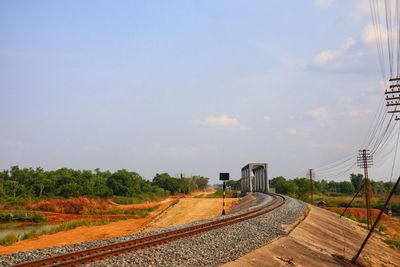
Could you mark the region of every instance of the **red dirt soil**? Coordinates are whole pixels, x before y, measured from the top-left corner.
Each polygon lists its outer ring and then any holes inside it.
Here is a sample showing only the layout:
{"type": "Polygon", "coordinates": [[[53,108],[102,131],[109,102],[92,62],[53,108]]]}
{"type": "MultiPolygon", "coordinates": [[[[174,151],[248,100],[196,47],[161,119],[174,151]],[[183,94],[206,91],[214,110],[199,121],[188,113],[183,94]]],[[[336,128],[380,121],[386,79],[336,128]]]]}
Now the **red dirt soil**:
{"type": "MultiPolygon", "coordinates": [[[[0,246],[0,255],[8,254],[17,252],[62,245],[71,244],[79,242],[95,240],[99,239],[132,234],[137,232],[151,221],[161,212],[171,205],[172,201],[160,203],[158,208],[146,217],[137,219],[132,219],[109,223],[109,224],[97,226],[82,226],[71,230],[65,231],[50,235],[42,235],[35,239],[23,240],[9,246],[0,246]]],[[[80,216],[78,215],[70,215],[73,216],[80,216]]]]}
{"type": "Polygon", "coordinates": [[[54,212],[61,213],[78,214],[82,214],[91,210],[105,210],[109,209],[112,205],[108,199],[91,199],[84,197],[78,197],[80,198],[64,199],[54,199],[44,200],[37,203],[32,204],[25,206],[29,210],[34,210],[54,212]]]}
{"type": "MultiPolygon", "coordinates": [[[[386,214],[384,213],[381,218],[380,220],[381,224],[385,227],[385,232],[392,235],[397,235],[395,236],[400,237],[400,222],[392,218],[386,214]]],[[[353,216],[358,219],[365,219],[366,217],[366,209],[364,208],[348,208],[346,212],[346,214],[352,215],[353,216]]],[[[380,210],[376,209],[372,209],[371,212],[373,221],[374,220],[375,220],[379,214],[380,210]]],[[[326,209],[335,212],[339,212],[341,213],[344,209],[345,208],[328,208],[326,209]]]]}

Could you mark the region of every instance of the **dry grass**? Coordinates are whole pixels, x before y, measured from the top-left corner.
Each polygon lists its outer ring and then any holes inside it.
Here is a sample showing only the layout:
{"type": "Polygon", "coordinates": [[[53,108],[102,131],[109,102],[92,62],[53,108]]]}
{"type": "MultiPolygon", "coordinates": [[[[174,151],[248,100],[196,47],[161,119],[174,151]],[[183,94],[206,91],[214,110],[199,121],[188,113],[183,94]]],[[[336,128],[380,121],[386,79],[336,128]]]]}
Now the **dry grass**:
{"type": "Polygon", "coordinates": [[[60,213],[79,214],[90,214],[92,210],[105,210],[109,209],[111,205],[110,206],[109,200],[105,199],[91,199],[84,197],[78,197],[80,198],[64,199],[54,199],[44,200],[34,204],[27,205],[26,209],[32,210],[36,210],[54,212],[60,213]]]}

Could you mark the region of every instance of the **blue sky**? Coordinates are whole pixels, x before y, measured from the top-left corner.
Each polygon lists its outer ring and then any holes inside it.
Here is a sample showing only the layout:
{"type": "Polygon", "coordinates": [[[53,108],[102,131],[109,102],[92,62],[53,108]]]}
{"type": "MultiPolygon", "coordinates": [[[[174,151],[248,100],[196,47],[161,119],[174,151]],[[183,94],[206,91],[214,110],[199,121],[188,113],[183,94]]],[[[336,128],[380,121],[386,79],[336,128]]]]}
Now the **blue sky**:
{"type": "MultiPolygon", "coordinates": [[[[241,167],[250,162],[269,162],[269,176],[283,175],[289,177],[304,174],[308,168],[315,168],[360,149],[361,143],[383,96],[375,45],[369,34],[370,15],[367,1],[358,0],[278,1],[4,1],[0,5],[0,169],[16,165],[27,167],[41,166],[47,169],[66,167],[86,169],[100,168],[113,170],[123,168],[134,170],[150,179],[158,172],[197,174],[211,177],[215,183],[219,171],[229,171],[233,177],[239,177],[241,167]]],[[[387,180],[388,171],[386,166],[372,171],[374,176],[387,180]]]]}

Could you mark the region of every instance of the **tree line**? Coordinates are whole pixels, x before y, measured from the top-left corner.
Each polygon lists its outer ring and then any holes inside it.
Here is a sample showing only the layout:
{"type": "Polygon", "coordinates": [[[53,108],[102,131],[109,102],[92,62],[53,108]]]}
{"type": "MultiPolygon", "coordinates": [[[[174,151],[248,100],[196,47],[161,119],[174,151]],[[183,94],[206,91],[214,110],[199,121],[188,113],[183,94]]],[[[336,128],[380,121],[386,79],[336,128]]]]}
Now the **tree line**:
{"type": "MultiPolygon", "coordinates": [[[[361,174],[350,174],[350,181],[328,181],[324,179],[320,180],[313,180],[313,191],[316,193],[330,194],[345,195],[354,195],[363,184],[364,180],[364,176],[361,174]]],[[[281,176],[279,176],[270,180],[270,187],[275,188],[277,194],[278,193],[288,195],[304,200],[308,200],[310,189],[310,182],[309,178],[303,178],[287,179],[281,176]]],[[[391,189],[394,183],[387,182],[370,180],[371,188],[374,195],[378,195],[388,193],[391,189]]],[[[395,194],[400,195],[400,188],[397,188],[395,194]]]]}
{"type": "Polygon", "coordinates": [[[181,193],[187,194],[197,189],[203,190],[207,188],[209,179],[201,176],[196,176],[188,178],[176,178],[172,177],[167,173],[156,174],[152,181],[148,181],[137,173],[123,169],[114,172],[97,169],[93,171],[89,170],[76,170],[68,168],[61,168],[56,170],[46,171],[41,168],[20,168],[17,166],[12,166],[11,168],[0,172],[0,198],[4,198],[31,197],[35,198],[52,197],[62,197],[67,198],[83,196],[107,198],[113,196],[122,196],[131,197],[143,194],[162,196],[181,193]]]}

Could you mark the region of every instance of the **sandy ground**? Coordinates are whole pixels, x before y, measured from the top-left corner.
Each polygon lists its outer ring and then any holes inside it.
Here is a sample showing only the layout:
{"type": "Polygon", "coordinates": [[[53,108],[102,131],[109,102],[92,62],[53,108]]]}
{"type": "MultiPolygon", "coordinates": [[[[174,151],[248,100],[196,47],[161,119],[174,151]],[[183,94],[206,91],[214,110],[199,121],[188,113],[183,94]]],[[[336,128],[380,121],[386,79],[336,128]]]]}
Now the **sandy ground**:
{"type": "MultiPolygon", "coordinates": [[[[309,215],[287,236],[279,239],[232,262],[222,265],[226,267],[261,266],[343,266],[334,260],[333,255],[337,255],[342,256],[347,259],[351,259],[355,254],[366,235],[367,231],[359,226],[357,223],[346,218],[339,218],[339,215],[316,207],[311,207],[309,215]]],[[[384,243],[379,235],[374,234],[367,244],[359,259],[360,263],[365,266],[400,266],[400,252],[390,247],[384,243]]],[[[287,227],[288,232],[293,227],[287,227]]]]}
{"type": "MultiPolygon", "coordinates": [[[[188,223],[195,221],[212,218],[220,215],[222,210],[222,198],[182,198],[177,204],[172,207],[156,220],[149,224],[145,231],[155,230],[160,228],[188,223]]],[[[238,203],[239,199],[227,198],[226,201],[226,210],[228,210],[238,203]]]]}
{"type": "MultiPolygon", "coordinates": [[[[206,219],[220,215],[222,206],[222,200],[218,198],[181,198],[178,203],[171,207],[174,199],[168,199],[155,204],[159,205],[158,209],[150,213],[148,217],[137,219],[132,219],[121,221],[99,226],[85,226],[62,232],[51,235],[44,235],[32,240],[23,240],[9,246],[0,246],[0,255],[8,254],[17,252],[76,243],[80,242],[133,234],[145,229],[146,231],[158,229],[163,227],[181,224],[203,219],[206,219]],[[146,228],[147,224],[151,227],[146,228]]],[[[227,199],[228,208],[238,201],[237,199],[227,199]]],[[[147,203],[145,204],[134,204],[136,209],[138,205],[142,208],[155,205],[147,203]]]]}

